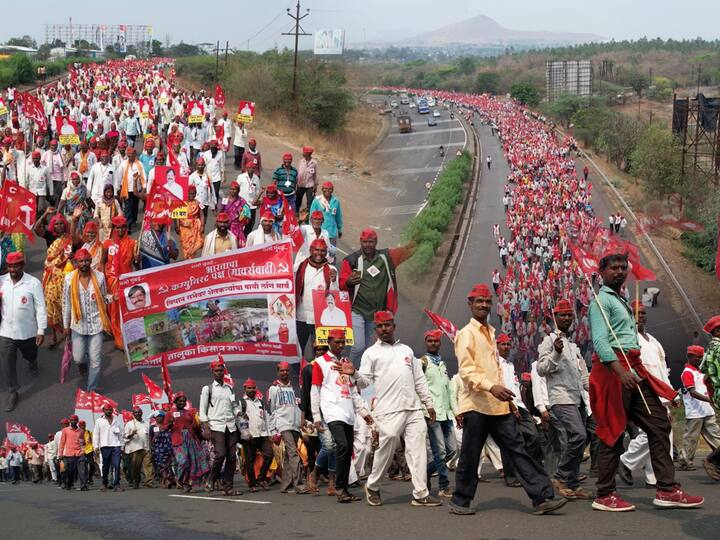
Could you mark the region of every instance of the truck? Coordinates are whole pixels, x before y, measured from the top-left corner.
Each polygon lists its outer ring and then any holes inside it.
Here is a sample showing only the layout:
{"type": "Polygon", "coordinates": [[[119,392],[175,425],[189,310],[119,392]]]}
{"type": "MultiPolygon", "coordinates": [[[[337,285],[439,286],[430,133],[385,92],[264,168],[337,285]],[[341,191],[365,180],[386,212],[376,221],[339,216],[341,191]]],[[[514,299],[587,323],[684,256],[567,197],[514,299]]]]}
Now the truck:
{"type": "Polygon", "coordinates": [[[400,96],[400,103],[404,105],[408,105],[410,101],[408,96],[407,93],[402,92],[400,96]]]}
{"type": "Polygon", "coordinates": [[[397,116],[397,121],[399,133],[408,133],[412,131],[412,124],[411,117],[407,114],[401,114],[397,116]]]}
{"type": "Polygon", "coordinates": [[[417,109],[419,114],[426,114],[430,113],[430,109],[429,107],[428,100],[424,98],[420,98],[417,102],[417,109]]]}

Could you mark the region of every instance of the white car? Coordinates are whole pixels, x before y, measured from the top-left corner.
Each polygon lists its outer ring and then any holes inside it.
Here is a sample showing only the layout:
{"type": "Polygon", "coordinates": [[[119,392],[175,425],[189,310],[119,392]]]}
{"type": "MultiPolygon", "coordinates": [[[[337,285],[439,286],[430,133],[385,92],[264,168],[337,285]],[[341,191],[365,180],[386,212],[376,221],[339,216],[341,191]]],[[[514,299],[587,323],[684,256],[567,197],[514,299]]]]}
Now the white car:
{"type": "Polygon", "coordinates": [[[392,108],[397,108],[398,106],[398,102],[394,100],[392,100],[391,103],[390,102],[392,108]]]}
{"type": "Polygon", "coordinates": [[[432,113],[433,117],[440,117],[440,113],[439,110],[435,109],[432,113]]]}
{"type": "Polygon", "coordinates": [[[428,98],[428,106],[432,107],[436,105],[436,102],[434,98],[428,98]]]}
{"type": "Polygon", "coordinates": [[[409,108],[413,109],[417,107],[416,103],[414,102],[410,102],[409,107],[409,108]]]}

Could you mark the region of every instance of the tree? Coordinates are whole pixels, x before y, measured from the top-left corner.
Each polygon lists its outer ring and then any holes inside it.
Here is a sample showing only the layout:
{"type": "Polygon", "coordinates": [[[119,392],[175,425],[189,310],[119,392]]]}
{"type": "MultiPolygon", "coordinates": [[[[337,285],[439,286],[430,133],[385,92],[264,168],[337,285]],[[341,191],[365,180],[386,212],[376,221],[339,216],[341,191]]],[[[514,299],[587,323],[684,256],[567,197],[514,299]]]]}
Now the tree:
{"type": "Polygon", "coordinates": [[[559,119],[562,124],[569,126],[570,121],[573,116],[582,106],[584,102],[580,97],[572,94],[562,94],[550,104],[549,110],[552,115],[559,119]]]}
{"type": "Polygon", "coordinates": [[[641,135],[643,124],[620,113],[613,113],[609,117],[597,140],[597,148],[607,156],[608,160],[612,161],[617,167],[625,171],[631,166],[631,157],[641,135]]]}
{"type": "Polygon", "coordinates": [[[500,83],[500,75],[495,72],[480,72],[477,76],[474,87],[474,91],[477,93],[481,93],[498,94],[500,83]]]}
{"type": "Polygon", "coordinates": [[[23,35],[22,37],[15,37],[11,38],[7,41],[6,45],[11,46],[15,46],[33,48],[37,48],[37,44],[35,40],[31,36],[27,35],[23,35]]]}
{"type": "Polygon", "coordinates": [[[510,90],[511,94],[511,97],[523,104],[532,107],[537,106],[540,101],[540,96],[538,90],[530,82],[520,82],[512,85],[510,90]]]}
{"type": "Polygon", "coordinates": [[[652,126],[646,127],[639,137],[638,142],[630,156],[632,174],[646,181],[644,187],[649,193],[662,197],[667,196],[679,190],[682,147],[680,143],[674,135],[664,127],[652,126]]]}
{"type": "Polygon", "coordinates": [[[163,56],[163,46],[161,41],[154,39],[153,38],[151,45],[151,55],[155,57],[159,57],[163,56]]]}
{"type": "Polygon", "coordinates": [[[639,99],[641,99],[643,90],[649,86],[649,78],[644,74],[636,70],[631,70],[625,74],[624,78],[624,82],[629,86],[633,88],[637,95],[639,99]]]}
{"type": "Polygon", "coordinates": [[[36,74],[31,60],[24,54],[16,54],[11,56],[10,61],[13,72],[13,79],[16,83],[25,84],[34,82],[36,74]]]}
{"type": "Polygon", "coordinates": [[[38,49],[38,51],[36,55],[36,59],[41,61],[46,60],[50,57],[50,53],[51,47],[49,44],[42,44],[38,49]]]}
{"type": "Polygon", "coordinates": [[[310,95],[308,99],[303,100],[304,104],[304,112],[311,121],[321,130],[327,132],[332,132],[343,126],[346,115],[353,107],[351,95],[345,89],[328,85],[324,87],[318,88],[310,95]]]}
{"type": "Polygon", "coordinates": [[[474,60],[470,57],[462,57],[457,63],[457,68],[459,72],[465,75],[469,75],[475,72],[476,66],[474,60]]]}

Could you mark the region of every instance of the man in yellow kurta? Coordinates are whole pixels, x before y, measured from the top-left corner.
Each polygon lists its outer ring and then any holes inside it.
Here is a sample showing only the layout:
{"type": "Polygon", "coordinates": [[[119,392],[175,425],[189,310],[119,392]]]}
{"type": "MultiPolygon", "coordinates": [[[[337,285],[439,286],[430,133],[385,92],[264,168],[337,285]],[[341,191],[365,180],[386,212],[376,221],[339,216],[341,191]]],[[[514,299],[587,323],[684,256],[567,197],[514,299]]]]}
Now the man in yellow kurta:
{"type": "Polygon", "coordinates": [[[503,375],[495,344],[494,328],[487,321],[492,307],[492,295],[488,285],[478,284],[468,294],[467,298],[472,317],[469,323],[457,333],[455,344],[455,352],[459,367],[459,374],[463,384],[458,397],[458,412],[463,424],[463,435],[459,461],[456,473],[456,486],[450,504],[451,512],[458,515],[469,515],[475,512],[469,507],[475,495],[478,482],[477,470],[485,441],[490,434],[508,459],[512,462],[518,478],[533,504],[533,514],[540,515],[549,513],[563,506],[567,501],[562,498],[555,498],[551,483],[541,464],[528,455],[514,415],[511,410],[514,393],[503,385],[503,375]]]}

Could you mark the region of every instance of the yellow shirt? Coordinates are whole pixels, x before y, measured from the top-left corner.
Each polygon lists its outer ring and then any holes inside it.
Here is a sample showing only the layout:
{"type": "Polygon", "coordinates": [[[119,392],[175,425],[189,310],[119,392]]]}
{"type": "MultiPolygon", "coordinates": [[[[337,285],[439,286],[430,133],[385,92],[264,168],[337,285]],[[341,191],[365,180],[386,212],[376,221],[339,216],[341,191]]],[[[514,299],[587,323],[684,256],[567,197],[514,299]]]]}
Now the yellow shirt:
{"type": "Polygon", "coordinates": [[[458,396],[458,413],[473,411],[489,415],[502,415],[510,413],[509,404],[496,399],[489,391],[493,385],[503,385],[503,373],[497,356],[493,326],[483,325],[473,318],[469,323],[457,333],[454,346],[459,368],[459,374],[463,384],[458,396]]]}
{"type": "Polygon", "coordinates": [[[217,233],[215,241],[215,254],[223,253],[231,250],[231,243],[229,234],[224,237],[217,233]]]}
{"type": "Polygon", "coordinates": [[[85,430],[84,433],[84,440],[83,453],[85,454],[93,453],[92,435],[91,431],[85,430]]]}

